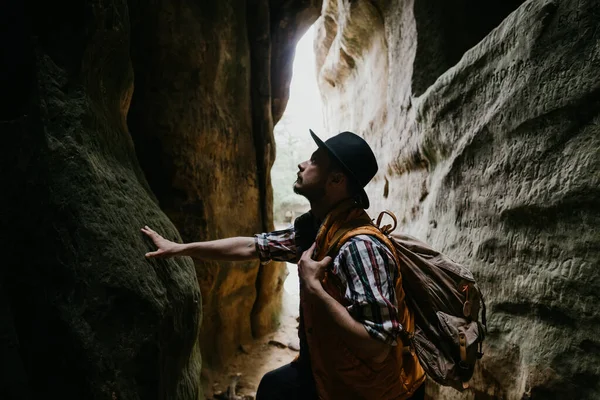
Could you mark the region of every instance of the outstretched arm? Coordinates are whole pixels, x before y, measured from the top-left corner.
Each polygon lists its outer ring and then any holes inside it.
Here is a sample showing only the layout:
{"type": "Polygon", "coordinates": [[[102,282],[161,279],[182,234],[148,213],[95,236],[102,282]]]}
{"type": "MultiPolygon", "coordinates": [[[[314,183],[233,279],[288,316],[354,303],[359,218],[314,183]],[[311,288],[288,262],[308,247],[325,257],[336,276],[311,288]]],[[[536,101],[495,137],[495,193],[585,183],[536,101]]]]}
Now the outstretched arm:
{"type": "Polygon", "coordinates": [[[188,256],[199,259],[231,261],[238,261],[258,259],[258,254],[256,250],[255,239],[252,237],[234,237],[210,241],[181,244],[167,240],[147,226],[140,230],[151,239],[157,248],[155,251],[146,253],[146,258],[168,258],[178,256],[188,256]]]}

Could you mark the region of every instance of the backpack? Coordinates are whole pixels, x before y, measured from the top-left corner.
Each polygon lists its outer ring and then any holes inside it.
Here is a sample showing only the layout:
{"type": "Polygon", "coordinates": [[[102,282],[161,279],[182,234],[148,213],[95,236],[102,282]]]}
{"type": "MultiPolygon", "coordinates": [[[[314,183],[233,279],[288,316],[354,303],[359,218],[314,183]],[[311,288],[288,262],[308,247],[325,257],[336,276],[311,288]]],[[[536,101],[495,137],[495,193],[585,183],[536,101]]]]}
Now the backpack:
{"type": "MultiPolygon", "coordinates": [[[[440,385],[449,386],[461,391],[469,387],[468,382],[472,377],[477,360],[483,356],[482,345],[486,330],[486,310],[484,300],[472,274],[468,269],[422,242],[410,236],[393,232],[397,225],[396,217],[390,211],[383,211],[379,216],[373,228],[379,229],[392,243],[399,262],[399,267],[407,305],[414,315],[415,332],[403,332],[401,339],[416,356],[428,376],[440,385]],[[389,225],[381,226],[381,220],[386,213],[394,220],[394,226],[389,225]]],[[[352,235],[353,229],[360,235],[361,228],[356,228],[346,231],[345,239],[352,235]]]]}

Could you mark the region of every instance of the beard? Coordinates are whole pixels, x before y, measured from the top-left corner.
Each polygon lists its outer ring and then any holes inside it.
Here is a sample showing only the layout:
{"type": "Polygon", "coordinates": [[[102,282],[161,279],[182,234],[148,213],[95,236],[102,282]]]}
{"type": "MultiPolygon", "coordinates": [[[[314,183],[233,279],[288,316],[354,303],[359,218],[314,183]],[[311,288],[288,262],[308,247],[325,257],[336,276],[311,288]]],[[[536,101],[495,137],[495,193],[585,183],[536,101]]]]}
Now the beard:
{"type": "Polygon", "coordinates": [[[297,185],[302,182],[299,178],[293,185],[293,192],[304,197],[310,202],[315,202],[325,197],[326,192],[324,185],[320,183],[311,185],[302,187],[297,185]]]}

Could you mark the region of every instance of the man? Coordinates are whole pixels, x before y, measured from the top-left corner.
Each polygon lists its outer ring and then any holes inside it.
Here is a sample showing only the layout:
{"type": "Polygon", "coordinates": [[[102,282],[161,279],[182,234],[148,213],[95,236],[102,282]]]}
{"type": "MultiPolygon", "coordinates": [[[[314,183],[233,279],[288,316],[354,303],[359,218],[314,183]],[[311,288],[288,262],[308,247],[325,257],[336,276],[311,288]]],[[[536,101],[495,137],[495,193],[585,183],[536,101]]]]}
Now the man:
{"type": "Polygon", "coordinates": [[[185,244],[169,242],[146,226],[143,230],[159,248],[146,257],[167,257],[181,255],[202,259],[243,260],[258,258],[263,262],[271,260],[297,262],[300,281],[300,355],[294,362],[266,374],[258,385],[257,400],[286,399],[345,399],[424,399],[424,373],[414,355],[407,351],[409,343],[403,343],[400,337],[414,328],[413,316],[405,306],[398,268],[392,247],[383,235],[351,235],[352,229],[372,224],[364,209],[369,208],[369,200],[364,188],[377,172],[378,166],[373,152],[363,139],[351,132],[343,132],[323,142],[310,130],[318,148],[308,160],[298,165],[299,171],[293,190],[309,200],[312,211],[296,219],[293,228],[247,237],[240,237],[185,244]]]}

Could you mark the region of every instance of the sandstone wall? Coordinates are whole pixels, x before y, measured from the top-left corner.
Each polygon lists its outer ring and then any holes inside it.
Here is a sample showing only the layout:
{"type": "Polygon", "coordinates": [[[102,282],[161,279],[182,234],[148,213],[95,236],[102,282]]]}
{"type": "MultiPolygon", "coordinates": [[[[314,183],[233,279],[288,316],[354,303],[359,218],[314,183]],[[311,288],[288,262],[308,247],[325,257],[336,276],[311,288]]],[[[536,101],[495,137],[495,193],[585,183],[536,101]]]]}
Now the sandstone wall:
{"type": "Polygon", "coordinates": [[[600,312],[596,306],[600,299],[600,229],[600,3],[592,0],[568,1],[548,0],[501,2],[411,0],[406,2],[325,0],[315,45],[318,56],[319,82],[326,108],[327,125],[331,131],[353,130],[363,135],[376,149],[381,170],[368,188],[372,201],[371,214],[387,208],[398,214],[402,229],[433,244],[473,270],[488,301],[489,315],[485,356],[473,380],[473,388],[463,394],[432,386],[427,389],[435,399],[600,399],[600,312]]]}
{"type": "MultiPolygon", "coordinates": [[[[12,99],[0,117],[3,141],[0,152],[2,190],[0,223],[2,258],[2,284],[13,318],[0,321],[3,347],[7,323],[14,326],[27,383],[11,395],[2,392],[2,398],[25,398],[24,387],[29,387],[33,398],[92,399],[203,399],[199,383],[201,361],[198,340],[201,298],[192,261],[185,259],[148,262],[142,255],[152,247],[139,230],[145,224],[153,225],[171,239],[181,240],[176,229],[160,209],[137,162],[126,119],[133,88],[133,72],[129,55],[129,11],[125,1],[68,2],[57,4],[46,2],[10,2],[16,9],[2,7],[2,41],[10,41],[10,51],[3,52],[3,68],[10,68],[9,81],[2,92],[5,100],[12,99]]],[[[19,363],[15,356],[9,359],[2,348],[2,390],[12,385],[19,363]]]]}
{"type": "Polygon", "coordinates": [[[147,261],[143,255],[154,246],[139,232],[146,223],[172,241],[207,240],[272,230],[272,200],[269,173],[275,154],[272,131],[287,102],[295,43],[320,13],[320,1],[235,0],[203,2],[155,0],[156,1],[12,2],[0,8],[3,84],[0,123],[4,141],[1,147],[0,247],[3,257],[0,285],[0,373],[0,399],[9,381],[31,389],[35,398],[94,399],[200,399],[201,350],[206,367],[220,369],[243,343],[276,327],[285,268],[280,264],[192,262],[189,258],[147,261]],[[4,358],[4,345],[15,347],[18,340],[19,352],[4,358]]]}
{"type": "MultiPolygon", "coordinates": [[[[202,241],[234,236],[248,236],[273,229],[270,169],[275,157],[273,126],[280,118],[288,98],[293,56],[297,40],[318,16],[321,4],[315,1],[283,2],[229,0],[205,2],[163,0],[149,3],[130,0],[132,27],[132,58],[135,75],[135,89],[128,120],[141,166],[161,207],[178,228],[184,241],[202,241]]],[[[286,271],[282,264],[275,262],[261,268],[257,262],[237,263],[196,261],[196,269],[204,301],[201,345],[206,366],[218,370],[237,351],[240,344],[271,331],[277,326],[282,286],[286,271]]]]}

